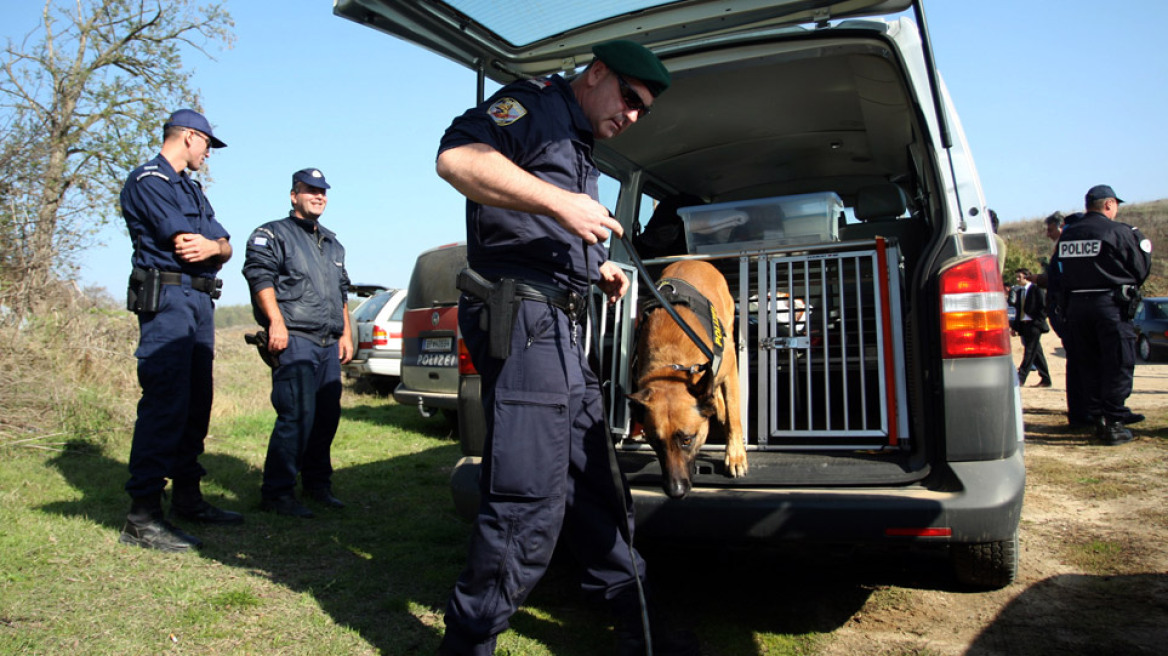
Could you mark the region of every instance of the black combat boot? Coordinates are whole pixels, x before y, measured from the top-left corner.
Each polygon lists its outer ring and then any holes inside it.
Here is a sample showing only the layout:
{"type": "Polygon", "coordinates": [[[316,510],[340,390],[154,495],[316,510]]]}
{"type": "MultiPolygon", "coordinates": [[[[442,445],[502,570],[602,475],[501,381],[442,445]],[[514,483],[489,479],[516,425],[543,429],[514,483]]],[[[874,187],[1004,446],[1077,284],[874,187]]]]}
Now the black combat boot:
{"type": "Polygon", "coordinates": [[[202,546],[202,542],[197,538],[182,531],[165,520],[161,505],[161,493],[134,498],[124,527],[119,539],[121,543],[167,552],[185,552],[202,546]]]}
{"type": "Polygon", "coordinates": [[[172,481],[173,496],[170,514],[171,518],[210,524],[239,524],[244,521],[241,513],[220,509],[210,504],[203,499],[200,489],[199,480],[192,481],[172,481]]]}
{"type": "Polygon", "coordinates": [[[1096,434],[1097,439],[1101,440],[1104,445],[1113,446],[1129,442],[1133,439],[1133,435],[1129,429],[1125,427],[1122,421],[1111,419],[1105,417],[1100,419],[1097,425],[1096,434]]]}
{"type": "Polygon", "coordinates": [[[305,487],[303,496],[312,500],[322,505],[335,509],[340,509],[345,508],[346,504],[342,501],[333,495],[332,490],[330,485],[318,486],[305,487]]]}

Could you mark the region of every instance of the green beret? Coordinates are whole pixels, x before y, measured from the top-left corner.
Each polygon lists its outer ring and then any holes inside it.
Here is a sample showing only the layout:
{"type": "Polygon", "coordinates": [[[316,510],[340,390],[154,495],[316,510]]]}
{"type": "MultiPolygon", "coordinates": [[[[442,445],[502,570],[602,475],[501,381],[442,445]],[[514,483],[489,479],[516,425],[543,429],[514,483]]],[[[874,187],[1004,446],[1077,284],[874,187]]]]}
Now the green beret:
{"type": "Polygon", "coordinates": [[[671,78],[667,69],[654,53],[638,43],[627,40],[613,40],[593,46],[592,52],[597,58],[618,74],[640,80],[655,98],[670,86],[671,78]]]}

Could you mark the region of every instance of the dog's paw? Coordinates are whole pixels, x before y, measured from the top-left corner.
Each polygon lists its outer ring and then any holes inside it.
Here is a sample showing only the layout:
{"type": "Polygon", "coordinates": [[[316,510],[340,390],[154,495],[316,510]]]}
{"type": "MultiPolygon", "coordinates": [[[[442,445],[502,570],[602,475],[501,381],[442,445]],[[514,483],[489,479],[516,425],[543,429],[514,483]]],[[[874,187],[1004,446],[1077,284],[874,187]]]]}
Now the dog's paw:
{"type": "Polygon", "coordinates": [[[725,464],[728,475],[733,478],[737,478],[744,477],[748,471],[748,463],[745,454],[732,454],[728,453],[725,459],[725,464]]]}

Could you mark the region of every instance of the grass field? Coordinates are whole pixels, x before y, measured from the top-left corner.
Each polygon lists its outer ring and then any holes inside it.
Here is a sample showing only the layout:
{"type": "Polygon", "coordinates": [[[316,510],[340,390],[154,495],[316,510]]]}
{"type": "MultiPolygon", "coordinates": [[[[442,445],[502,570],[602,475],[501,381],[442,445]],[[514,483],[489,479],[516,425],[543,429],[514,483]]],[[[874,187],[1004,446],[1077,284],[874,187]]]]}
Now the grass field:
{"type": "MultiPolygon", "coordinates": [[[[40,389],[56,389],[43,417],[66,426],[63,431],[15,434],[9,425],[0,438],[0,653],[59,654],[433,654],[441,637],[444,602],[464,562],[469,526],[455,516],[448,486],[449,473],[460,454],[449,425],[440,417],[428,419],[387,399],[345,391],[343,418],[333,450],[335,492],[350,505],[340,512],[319,508],[311,521],[258,512],[261,468],[272,420],[267,370],[242,339],[242,328],[220,329],[217,346],[215,411],[202,462],[209,473],[202,485],[209,501],[246,514],[243,527],[184,526],[207,543],[198,553],[165,554],[119,544],[118,538],[129,503],[123,490],[137,388],[133,380],[133,342],[116,314],[102,316],[95,331],[113,333],[98,346],[60,355],[74,379],[53,383],[44,371],[40,389]]],[[[612,651],[608,612],[590,605],[578,590],[572,565],[557,562],[499,641],[499,654],[594,655],[612,651]]],[[[723,648],[708,653],[810,654],[820,635],[814,624],[776,633],[745,628],[775,626],[775,616],[760,618],[726,607],[692,628],[703,633],[703,643],[723,648]]],[[[769,596],[777,583],[769,576],[755,577],[741,589],[769,596]]],[[[721,581],[683,580],[679,587],[723,587],[721,581]]],[[[682,598],[663,605],[684,608],[682,598]]]]}
{"type": "MultiPolygon", "coordinates": [[[[272,421],[267,370],[242,339],[243,327],[219,329],[216,353],[216,397],[206,455],[204,491],[214,503],[246,514],[240,527],[188,527],[207,543],[199,553],[163,554],[117,543],[129,501],[122,490],[138,391],[134,376],[135,325],[125,312],[104,310],[44,317],[18,329],[0,327],[0,654],[433,654],[441,637],[444,603],[463,564],[469,527],[455,516],[447,482],[460,453],[443,418],[422,419],[415,410],[347,387],[334,455],[336,493],[350,505],[341,512],[320,509],[312,521],[258,512],[261,468],[272,421]]],[[[944,555],[900,549],[887,553],[794,546],[791,551],[640,544],[659,609],[698,635],[705,656],[955,656],[959,654],[1150,653],[1143,646],[1163,644],[1165,596],[1163,410],[1164,364],[1137,367],[1137,407],[1149,414],[1136,443],[1116,449],[1093,447],[1086,434],[1061,423],[1061,395],[1044,407],[1034,404],[1056,391],[1026,389],[1028,482],[1022,529],[1022,568],[1019,581],[1003,590],[974,595],[955,589],[944,555]],[[1066,645],[1123,645],[1109,650],[1061,649],[1066,645]]],[[[609,615],[583,598],[571,559],[559,559],[500,637],[498,654],[586,656],[611,653],[609,615]]]]}

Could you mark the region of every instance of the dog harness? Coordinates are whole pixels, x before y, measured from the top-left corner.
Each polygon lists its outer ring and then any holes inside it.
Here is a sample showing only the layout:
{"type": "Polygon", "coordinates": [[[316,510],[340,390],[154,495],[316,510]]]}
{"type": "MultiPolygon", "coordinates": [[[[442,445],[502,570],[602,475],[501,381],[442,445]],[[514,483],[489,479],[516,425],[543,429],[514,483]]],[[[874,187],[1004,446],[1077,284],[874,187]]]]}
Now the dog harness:
{"type": "MultiPolygon", "coordinates": [[[[711,362],[701,364],[673,364],[669,366],[676,370],[697,374],[703,371],[708,372],[710,388],[712,388],[721,364],[725,338],[725,328],[718,316],[712,303],[694,287],[689,283],[681,279],[671,278],[662,278],[655,286],[663,299],[671,305],[684,305],[694,312],[710,338],[713,345],[711,362]]],[[[641,315],[645,316],[652,311],[663,307],[654,295],[648,295],[644,300],[641,307],[641,315]]]]}

